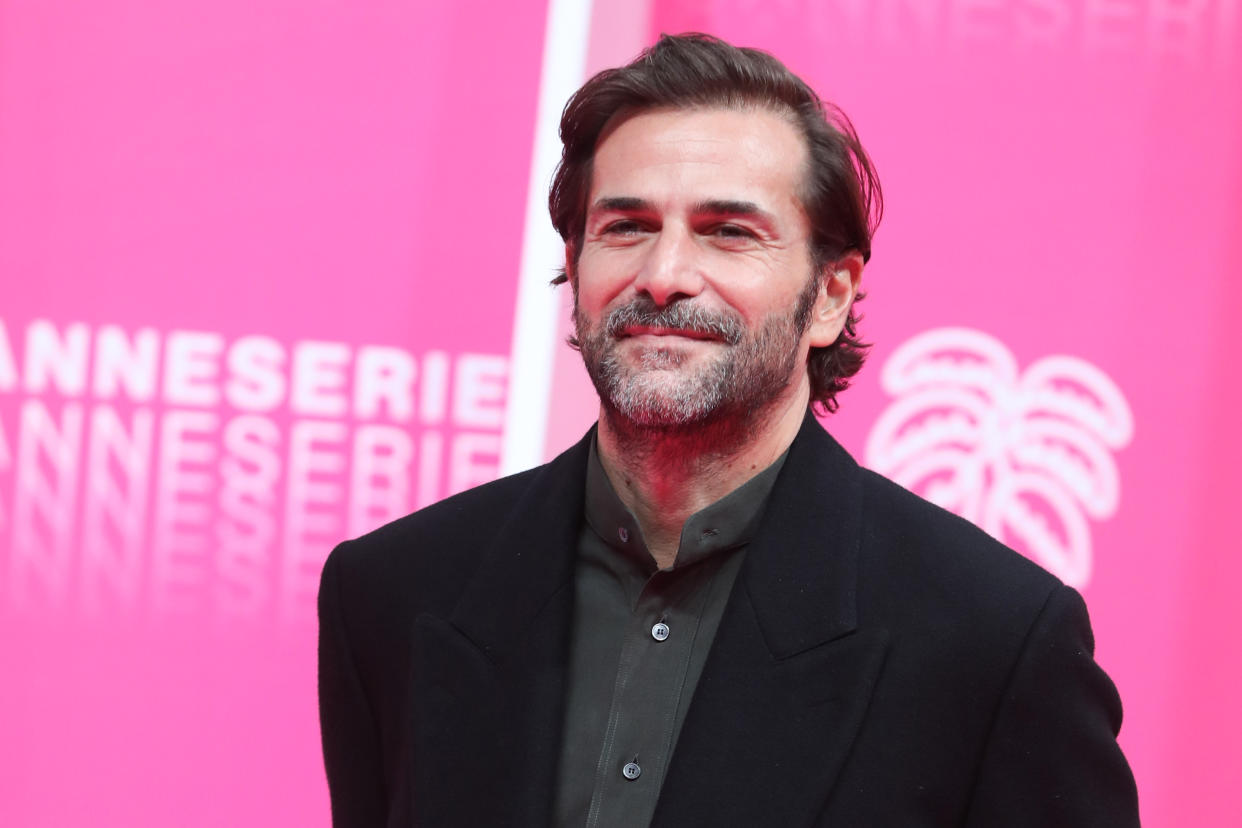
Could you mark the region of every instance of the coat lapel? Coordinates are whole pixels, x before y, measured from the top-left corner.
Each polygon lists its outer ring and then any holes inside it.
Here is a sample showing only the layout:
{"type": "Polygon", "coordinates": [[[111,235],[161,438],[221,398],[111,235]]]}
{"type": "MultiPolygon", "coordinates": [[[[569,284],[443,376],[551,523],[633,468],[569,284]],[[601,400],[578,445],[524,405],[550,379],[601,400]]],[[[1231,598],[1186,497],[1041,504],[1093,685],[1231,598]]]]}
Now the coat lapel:
{"type": "Polygon", "coordinates": [[[856,605],[861,534],[861,482],[855,461],[808,415],[776,483],[755,542],[749,548],[682,729],[652,824],[656,826],[731,825],[807,825],[822,810],[865,714],[887,648],[884,632],[859,630],[856,605]]]}
{"type": "Polygon", "coordinates": [[[582,442],[533,474],[523,496],[508,516],[500,518],[496,538],[449,619],[423,615],[416,620],[414,635],[414,778],[416,825],[549,825],[559,753],[572,599],[572,570],[583,508],[583,479],[591,431],[582,442]]]}

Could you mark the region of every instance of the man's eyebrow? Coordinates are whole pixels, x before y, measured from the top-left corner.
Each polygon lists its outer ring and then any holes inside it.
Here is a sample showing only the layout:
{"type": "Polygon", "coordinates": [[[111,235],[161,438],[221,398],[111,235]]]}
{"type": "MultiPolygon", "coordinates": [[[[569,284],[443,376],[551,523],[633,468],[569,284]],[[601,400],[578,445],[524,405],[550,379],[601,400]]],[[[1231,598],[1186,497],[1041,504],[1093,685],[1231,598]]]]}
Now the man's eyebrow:
{"type": "Polygon", "coordinates": [[[713,199],[699,202],[692,206],[692,212],[696,214],[703,214],[727,216],[752,217],[770,222],[774,216],[754,202],[741,200],[713,199]]]}
{"type": "Polygon", "coordinates": [[[646,200],[636,197],[620,196],[618,197],[604,197],[597,200],[591,205],[591,212],[640,212],[649,210],[651,206],[646,200]]]}
{"type": "MultiPolygon", "coordinates": [[[[691,208],[692,214],[725,217],[748,217],[769,225],[774,224],[776,218],[768,211],[763,209],[756,202],[734,199],[708,199],[695,203],[691,208]]],[[[600,197],[590,207],[589,212],[647,213],[654,210],[652,203],[642,198],[629,196],[600,197]]]]}

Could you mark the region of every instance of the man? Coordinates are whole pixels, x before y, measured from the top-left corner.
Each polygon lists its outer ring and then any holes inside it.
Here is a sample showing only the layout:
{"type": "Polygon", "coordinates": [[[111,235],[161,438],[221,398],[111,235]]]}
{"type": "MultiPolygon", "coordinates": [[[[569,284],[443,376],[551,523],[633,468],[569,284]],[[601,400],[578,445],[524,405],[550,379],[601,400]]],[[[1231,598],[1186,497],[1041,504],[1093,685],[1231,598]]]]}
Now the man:
{"type": "Polygon", "coordinates": [[[849,124],[772,57],[701,36],[667,37],[629,66],[599,74],[574,95],[562,116],[563,159],[549,199],[554,223],[566,242],[566,279],[575,294],[576,343],[601,397],[600,422],[578,445],[543,467],[466,492],[337,548],[326,563],[321,589],[320,696],[325,756],[335,824],[458,826],[1137,826],[1135,785],[1115,740],[1121,708],[1113,685],[1094,663],[1086,611],[1077,593],[969,525],[857,466],[808,413],[813,402],[828,410],[863,360],[852,313],[879,208],[875,175],[849,124]]]}

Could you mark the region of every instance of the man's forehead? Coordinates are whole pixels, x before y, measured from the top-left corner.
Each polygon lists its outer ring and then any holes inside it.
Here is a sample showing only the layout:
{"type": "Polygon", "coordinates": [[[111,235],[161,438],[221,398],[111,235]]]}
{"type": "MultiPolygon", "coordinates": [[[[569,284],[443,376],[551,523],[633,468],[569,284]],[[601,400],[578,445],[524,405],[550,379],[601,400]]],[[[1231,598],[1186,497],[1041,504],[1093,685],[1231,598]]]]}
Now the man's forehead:
{"type": "Polygon", "coordinates": [[[690,108],[641,110],[616,116],[597,145],[587,209],[635,210],[644,202],[675,198],[684,205],[693,205],[696,210],[747,215],[796,197],[803,179],[807,153],[802,135],[788,119],[768,109],[725,107],[690,108]]]}
{"type": "Polygon", "coordinates": [[[611,116],[600,130],[595,142],[596,150],[614,132],[621,126],[635,119],[651,116],[703,115],[713,113],[739,113],[744,116],[748,114],[763,113],[783,120],[793,128],[798,129],[798,122],[793,112],[787,107],[777,104],[767,104],[756,102],[741,101],[734,103],[711,103],[663,106],[625,107],[619,110],[611,116]]]}

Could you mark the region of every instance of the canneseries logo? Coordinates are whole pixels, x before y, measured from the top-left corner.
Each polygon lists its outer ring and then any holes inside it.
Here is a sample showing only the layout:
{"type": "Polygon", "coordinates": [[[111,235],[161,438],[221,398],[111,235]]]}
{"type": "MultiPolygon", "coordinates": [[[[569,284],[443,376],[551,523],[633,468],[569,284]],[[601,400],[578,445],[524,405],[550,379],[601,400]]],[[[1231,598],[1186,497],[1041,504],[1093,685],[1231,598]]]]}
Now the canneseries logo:
{"type": "Polygon", "coordinates": [[[333,545],[437,500],[497,476],[508,375],[507,356],[433,349],[417,352],[389,345],[225,333],[34,319],[17,323],[0,318],[0,605],[35,611],[80,609],[86,614],[215,614],[310,622],[323,560],[333,545]]]}
{"type": "Polygon", "coordinates": [[[1113,454],[1132,440],[1133,416],[1118,386],[1098,368],[1075,356],[1045,356],[1021,371],[1014,356],[1001,340],[968,328],[939,328],[915,336],[897,349],[882,368],[881,384],[895,398],[874,424],[866,446],[867,465],[923,497],[974,522],[990,534],[1043,565],[1071,586],[1086,586],[1092,573],[1091,521],[1104,521],[1116,513],[1120,499],[1119,474],[1113,454]]]}

